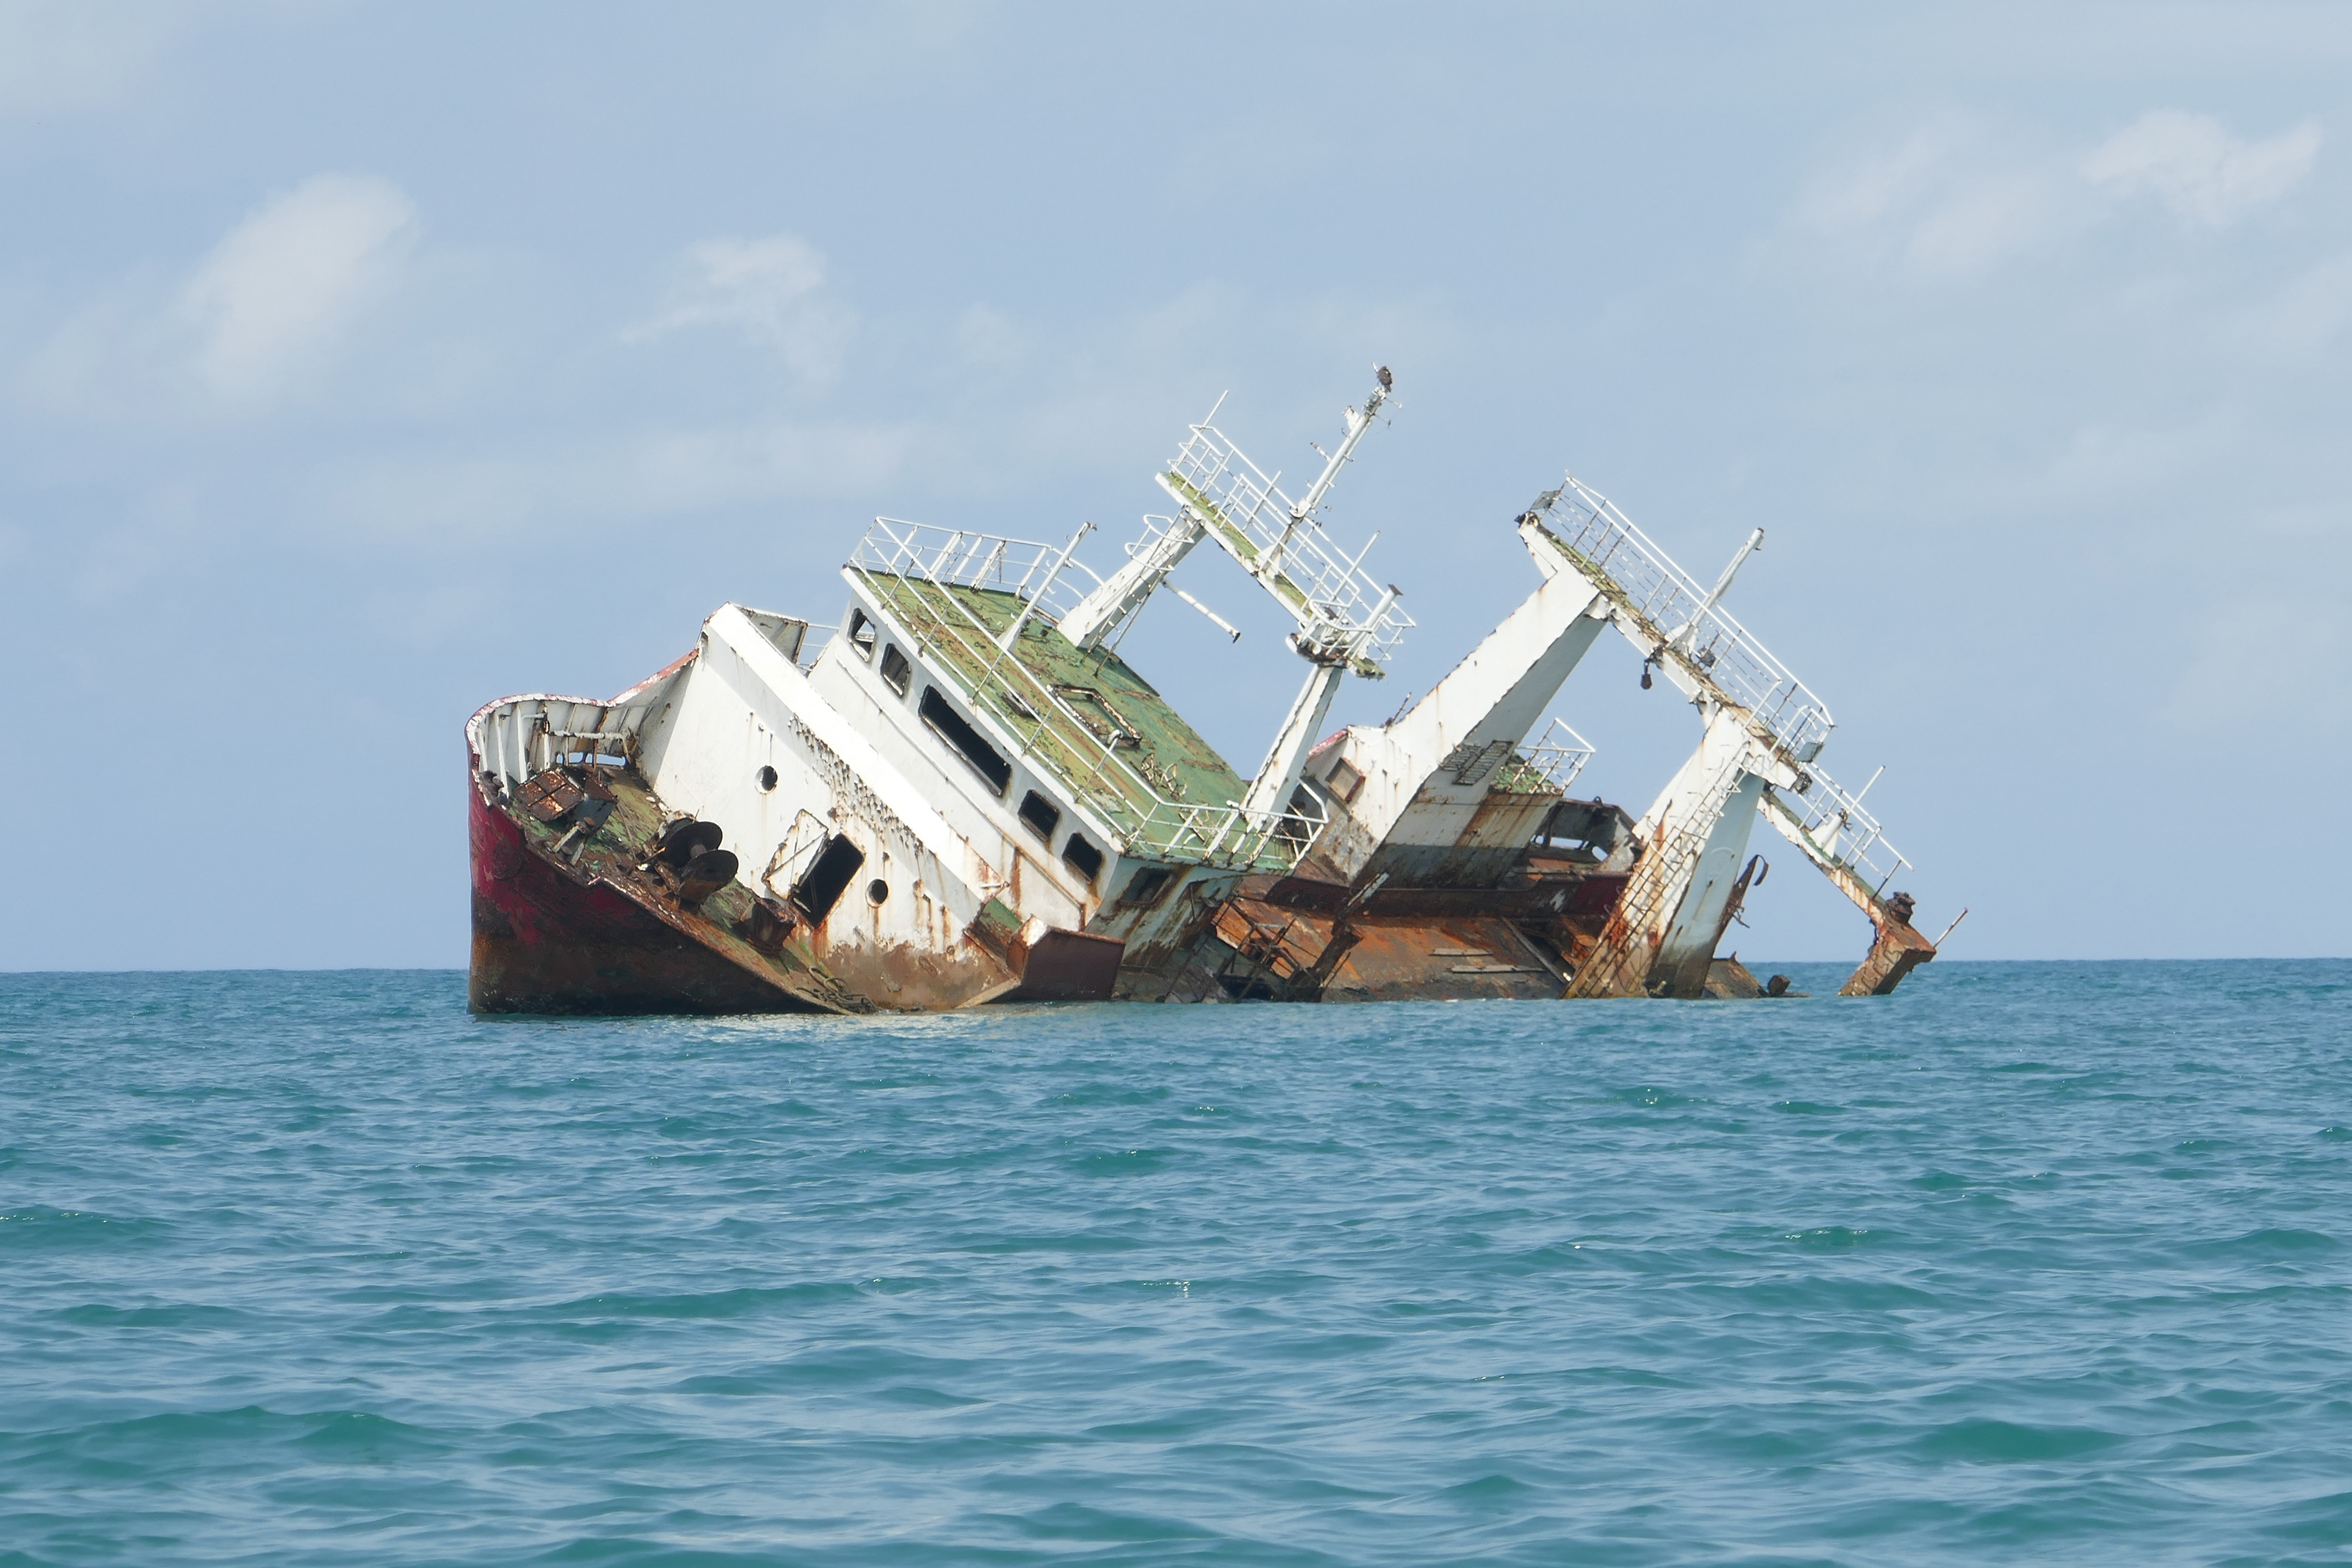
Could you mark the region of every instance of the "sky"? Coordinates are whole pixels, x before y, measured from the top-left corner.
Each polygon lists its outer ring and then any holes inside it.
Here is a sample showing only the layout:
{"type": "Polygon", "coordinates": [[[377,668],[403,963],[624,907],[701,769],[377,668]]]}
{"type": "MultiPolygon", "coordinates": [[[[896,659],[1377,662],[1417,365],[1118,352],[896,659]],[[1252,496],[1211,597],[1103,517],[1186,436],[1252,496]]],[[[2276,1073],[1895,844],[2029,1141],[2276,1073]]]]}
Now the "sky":
{"type": "MultiPolygon", "coordinates": [[[[2351,657],[2352,10],[2327,5],[0,5],[0,641],[16,716],[0,795],[14,827],[0,969],[461,965],[467,951],[464,720],[485,701],[520,691],[610,695],[671,660],[725,601],[835,621],[842,562],[877,513],[1056,542],[1093,521],[1084,556],[1106,572],[1162,500],[1150,478],[1222,393],[1219,426],[1265,467],[1301,481],[1384,363],[1398,401],[1339,483],[1328,522],[1418,620],[1386,680],[1343,686],[1332,721],[1379,722],[1438,679],[1539,581],[1510,520],[1567,470],[1607,494],[1703,583],[1761,525],[1728,605],[1837,716],[1824,765],[1881,815],[1930,934],[1966,908],[1954,959],[2346,955],[2352,951],[2345,667],[2351,657]]],[[[1271,608],[1229,561],[1202,552],[1176,580],[1244,631],[1238,644],[1163,594],[1128,641],[1130,658],[1245,773],[1264,752],[1302,675],[1271,608]]],[[[1580,784],[1640,811],[1698,738],[1697,716],[1614,637],[1596,646],[1554,708],[1599,748],[1580,784]]],[[[1866,923],[1767,829],[1777,868],[1727,944],[1764,960],[1860,958],[1866,923]]]]}

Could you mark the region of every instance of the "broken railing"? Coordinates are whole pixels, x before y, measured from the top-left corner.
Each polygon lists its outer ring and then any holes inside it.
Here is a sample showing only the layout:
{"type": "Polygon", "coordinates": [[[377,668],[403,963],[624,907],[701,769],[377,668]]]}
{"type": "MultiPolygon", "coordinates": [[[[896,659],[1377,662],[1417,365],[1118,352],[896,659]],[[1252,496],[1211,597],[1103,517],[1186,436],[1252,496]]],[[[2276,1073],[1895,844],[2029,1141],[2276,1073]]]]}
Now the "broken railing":
{"type": "Polygon", "coordinates": [[[1563,720],[1555,718],[1536,744],[1518,747],[1514,755],[1498,769],[1489,789],[1500,793],[1533,794],[1549,793],[1565,795],[1570,785],[1594,754],[1594,748],[1563,720]]]}
{"type": "MultiPolygon", "coordinates": [[[[964,682],[974,710],[1008,728],[1022,755],[1041,753],[1112,825],[1123,854],[1228,868],[1286,872],[1303,858],[1323,824],[1295,814],[1246,811],[1234,803],[1192,804],[1171,799],[1121,752],[1137,748],[1139,738],[1081,712],[1007,648],[1005,628],[989,626],[954,588],[1010,594],[1022,621],[1057,621],[1086,592],[1068,579],[1075,573],[1097,584],[1100,579],[1059,547],[878,517],[852,555],[850,565],[885,605],[896,605],[891,582],[921,582],[942,591],[923,604],[929,627],[952,647],[940,667],[964,682]]],[[[925,626],[902,626],[919,642],[932,639],[925,626]]]]}
{"type": "Polygon", "coordinates": [[[1636,618],[1659,658],[1675,652],[1696,677],[1748,712],[1796,763],[1811,761],[1834,725],[1825,706],[1700,585],[1605,498],[1569,475],[1560,488],[1539,498],[1532,511],[1558,543],[1591,574],[1615,586],[1622,606],[1636,618]]]}

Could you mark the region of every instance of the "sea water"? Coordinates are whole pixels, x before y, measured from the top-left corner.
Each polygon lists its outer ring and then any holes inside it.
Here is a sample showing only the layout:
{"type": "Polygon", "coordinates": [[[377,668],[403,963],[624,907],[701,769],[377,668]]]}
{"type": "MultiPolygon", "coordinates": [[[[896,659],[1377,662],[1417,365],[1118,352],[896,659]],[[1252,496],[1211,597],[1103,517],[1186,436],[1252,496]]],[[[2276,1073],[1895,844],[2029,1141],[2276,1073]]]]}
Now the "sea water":
{"type": "Polygon", "coordinates": [[[2347,1562],[2352,1540],[2352,963],[1937,963],[1886,1000],[1003,1008],[933,1017],[474,1021],[455,973],[0,975],[0,1563],[1875,1563],[2347,1562]]]}

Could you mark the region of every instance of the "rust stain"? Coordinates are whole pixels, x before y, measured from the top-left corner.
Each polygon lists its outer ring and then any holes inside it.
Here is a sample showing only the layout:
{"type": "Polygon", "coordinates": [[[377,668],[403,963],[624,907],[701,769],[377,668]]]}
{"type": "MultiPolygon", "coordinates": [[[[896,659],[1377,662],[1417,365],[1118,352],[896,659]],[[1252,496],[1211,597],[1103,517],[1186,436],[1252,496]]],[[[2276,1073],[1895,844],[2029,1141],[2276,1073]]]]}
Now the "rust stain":
{"type": "Polygon", "coordinates": [[[1865,959],[1840,988],[1841,996],[1880,996],[1891,994],[1912,970],[1936,957],[1937,946],[1910,925],[1909,919],[1916,905],[1908,893],[1898,892],[1879,902],[1873,945],[1865,959]]]}
{"type": "Polygon", "coordinates": [[[862,1004],[800,959],[762,953],[702,912],[677,910],[651,889],[586,872],[549,851],[556,837],[546,826],[493,803],[478,779],[468,788],[473,914],[467,1006],[478,1014],[838,1012],[861,1010],[862,1004]]]}

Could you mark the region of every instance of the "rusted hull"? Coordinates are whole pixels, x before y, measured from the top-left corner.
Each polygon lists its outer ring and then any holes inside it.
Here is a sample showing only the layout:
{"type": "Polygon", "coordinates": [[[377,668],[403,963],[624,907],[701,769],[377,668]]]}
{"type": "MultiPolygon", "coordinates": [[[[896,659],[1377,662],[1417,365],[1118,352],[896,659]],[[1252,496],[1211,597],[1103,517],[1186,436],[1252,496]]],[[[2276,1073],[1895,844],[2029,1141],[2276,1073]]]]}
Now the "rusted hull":
{"type": "Polygon", "coordinates": [[[1555,959],[1549,960],[1509,921],[1495,915],[1418,921],[1368,920],[1357,926],[1356,940],[1323,992],[1323,1000],[1343,1002],[1491,999],[1532,1000],[1559,996],[1567,976],[1555,959]]]}
{"type": "Polygon", "coordinates": [[[1327,1002],[1496,999],[1531,1000],[1559,996],[1567,976],[1564,964],[1509,919],[1496,913],[1410,914],[1320,914],[1261,900],[1242,898],[1227,901],[1204,945],[1199,963],[1231,999],[1318,1000],[1327,1002]]]}
{"type": "Polygon", "coordinates": [[[1027,944],[1022,958],[1020,984],[1004,996],[1007,1001],[1097,1002],[1111,1000],[1126,944],[1117,938],[1050,929],[1034,942],[1027,944]]]}
{"type": "Polygon", "coordinates": [[[583,883],[527,842],[521,825],[468,787],[472,875],[472,934],[467,1006],[477,1014],[604,1015],[766,1013],[840,1011],[745,969],[602,882],[583,883]]]}
{"type": "MultiPolygon", "coordinates": [[[[1235,897],[1202,899],[1192,942],[1141,951],[1109,936],[1056,930],[975,942],[954,955],[919,953],[887,945],[832,944],[824,968],[788,951],[740,886],[690,910],[664,901],[662,886],[625,876],[608,848],[577,865],[551,851],[551,837],[474,783],[468,785],[473,924],[467,1005],[476,1014],[634,1015],[929,1010],[991,1002],[1312,1000],[1337,1002],[1558,998],[1568,992],[1577,963],[1616,916],[1624,876],[1522,877],[1504,888],[1399,887],[1354,901],[1345,885],[1311,875],[1255,879],[1235,897]]],[[[1905,922],[1889,918],[1842,995],[1885,995],[1935,948],[1905,922]]],[[[1759,995],[1757,981],[1734,961],[1714,961],[1703,994],[1725,999],[1759,995]]],[[[646,809],[640,785],[621,784],[619,829],[646,809]]]]}

